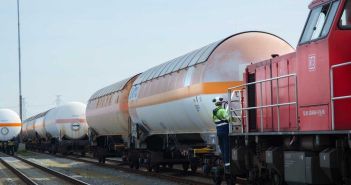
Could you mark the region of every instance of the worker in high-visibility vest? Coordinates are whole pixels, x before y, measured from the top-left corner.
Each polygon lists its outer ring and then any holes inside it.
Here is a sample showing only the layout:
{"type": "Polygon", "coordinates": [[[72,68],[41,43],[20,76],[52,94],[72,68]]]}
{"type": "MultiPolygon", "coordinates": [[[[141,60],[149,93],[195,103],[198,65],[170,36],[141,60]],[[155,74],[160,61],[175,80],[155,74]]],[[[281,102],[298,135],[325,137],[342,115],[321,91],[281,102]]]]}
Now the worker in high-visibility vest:
{"type": "Polygon", "coordinates": [[[228,112],[224,109],[223,104],[224,104],[223,99],[224,98],[217,98],[212,100],[215,103],[216,107],[213,111],[213,120],[216,125],[218,141],[222,155],[223,155],[223,160],[226,168],[230,166],[229,145],[229,117],[228,112]]]}

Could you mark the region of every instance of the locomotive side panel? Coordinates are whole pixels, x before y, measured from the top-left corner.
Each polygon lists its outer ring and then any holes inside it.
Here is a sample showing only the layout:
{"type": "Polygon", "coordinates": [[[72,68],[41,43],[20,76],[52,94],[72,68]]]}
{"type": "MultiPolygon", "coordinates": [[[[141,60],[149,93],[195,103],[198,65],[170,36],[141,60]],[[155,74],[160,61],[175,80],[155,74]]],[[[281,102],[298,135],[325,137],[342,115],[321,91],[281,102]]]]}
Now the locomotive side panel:
{"type": "MultiPolygon", "coordinates": [[[[276,104],[288,103],[297,101],[295,89],[296,85],[295,86],[296,77],[292,77],[279,79],[277,84],[276,80],[272,81],[272,93],[273,103],[276,104]]],[[[296,53],[292,53],[294,54],[287,55],[277,58],[273,59],[272,64],[272,78],[292,74],[296,74],[296,53]]],[[[280,130],[284,131],[295,130],[297,129],[296,117],[296,113],[297,109],[296,105],[291,105],[287,106],[279,106],[279,112],[280,116],[279,118],[280,126],[280,130]]],[[[276,132],[278,129],[278,107],[274,107],[272,113],[273,117],[274,129],[276,132]]]]}
{"type": "MultiPolygon", "coordinates": [[[[287,103],[296,102],[296,84],[295,86],[296,76],[291,76],[289,77],[266,81],[255,85],[255,93],[254,97],[248,97],[255,99],[255,105],[253,106],[260,107],[262,106],[265,108],[257,108],[255,111],[256,123],[253,119],[249,122],[255,122],[256,128],[251,131],[284,131],[296,130],[298,126],[296,120],[296,105],[283,106],[279,106],[279,109],[274,105],[287,103]],[[279,127],[278,124],[278,112],[279,114],[279,127]],[[272,106],[274,107],[264,107],[265,106],[272,106]],[[260,125],[262,120],[262,126],[260,125]]],[[[248,74],[255,76],[255,81],[261,81],[282,76],[294,74],[296,73],[296,53],[291,53],[280,57],[254,64],[249,66],[248,74]]]]}
{"type": "MultiPolygon", "coordinates": [[[[351,41],[351,2],[346,0],[344,5],[343,3],[340,8],[339,14],[336,15],[340,18],[339,24],[333,26],[333,28],[335,31],[331,33],[331,38],[329,50],[330,53],[331,65],[339,64],[347,62],[351,62],[351,54],[349,44],[351,41]]],[[[335,97],[344,96],[351,96],[351,86],[347,84],[351,84],[351,65],[350,65],[334,69],[334,78],[333,82],[334,94],[335,97]]],[[[335,101],[335,130],[350,130],[351,128],[350,119],[351,121],[351,99],[346,99],[342,100],[335,101]]]]}

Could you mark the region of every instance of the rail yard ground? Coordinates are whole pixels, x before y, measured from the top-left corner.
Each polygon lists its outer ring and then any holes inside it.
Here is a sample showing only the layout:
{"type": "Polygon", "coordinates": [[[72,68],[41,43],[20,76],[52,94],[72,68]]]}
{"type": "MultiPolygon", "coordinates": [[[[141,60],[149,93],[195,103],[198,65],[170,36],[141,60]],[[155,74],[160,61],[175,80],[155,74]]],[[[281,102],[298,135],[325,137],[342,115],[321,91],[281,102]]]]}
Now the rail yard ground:
{"type": "MultiPolygon", "coordinates": [[[[28,151],[16,153],[15,157],[8,156],[4,154],[0,154],[0,159],[7,162],[12,166],[19,170],[36,184],[73,184],[63,179],[32,166],[20,160],[21,159],[27,160],[45,168],[50,169],[87,184],[105,185],[126,185],[130,184],[137,185],[165,185],[188,184],[212,184],[211,178],[205,176],[200,174],[188,174],[183,172],[175,166],[174,169],[162,169],[158,176],[156,173],[150,173],[143,169],[137,170],[130,170],[128,166],[123,165],[115,159],[108,159],[104,165],[95,163],[97,161],[88,156],[84,157],[80,157],[72,155],[68,156],[53,155],[28,151]]],[[[6,184],[10,185],[15,184],[28,184],[20,178],[6,166],[0,163],[0,184],[6,184]]]]}

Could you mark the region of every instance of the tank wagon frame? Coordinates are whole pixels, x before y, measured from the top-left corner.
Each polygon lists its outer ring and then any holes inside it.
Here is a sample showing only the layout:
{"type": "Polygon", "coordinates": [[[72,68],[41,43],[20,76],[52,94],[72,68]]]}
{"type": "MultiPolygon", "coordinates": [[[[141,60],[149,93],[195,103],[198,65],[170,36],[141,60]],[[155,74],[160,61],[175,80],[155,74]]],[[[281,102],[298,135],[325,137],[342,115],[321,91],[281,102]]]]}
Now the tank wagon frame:
{"type": "Polygon", "coordinates": [[[234,124],[230,134],[232,167],[231,172],[226,177],[234,183],[237,176],[244,176],[248,178],[250,184],[263,184],[268,182],[274,184],[351,184],[351,49],[350,45],[351,39],[351,0],[322,1],[316,0],[309,5],[311,11],[298,45],[296,52],[281,56],[273,55],[271,59],[249,65],[246,69],[244,75],[244,84],[229,88],[228,93],[229,103],[237,89],[241,89],[241,108],[236,108],[229,104],[229,113],[236,111],[242,112],[242,124],[234,124]]]}

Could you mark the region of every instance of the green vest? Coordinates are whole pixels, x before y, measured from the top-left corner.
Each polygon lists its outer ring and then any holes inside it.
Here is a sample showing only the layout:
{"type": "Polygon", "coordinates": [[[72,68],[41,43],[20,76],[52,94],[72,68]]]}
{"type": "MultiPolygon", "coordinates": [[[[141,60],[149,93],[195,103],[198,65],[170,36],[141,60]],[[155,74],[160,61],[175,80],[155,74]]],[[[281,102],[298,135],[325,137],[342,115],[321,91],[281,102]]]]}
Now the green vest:
{"type": "Polygon", "coordinates": [[[228,121],[229,117],[227,111],[223,108],[221,107],[223,106],[217,106],[213,111],[213,121],[216,122],[224,121],[228,121]]]}

